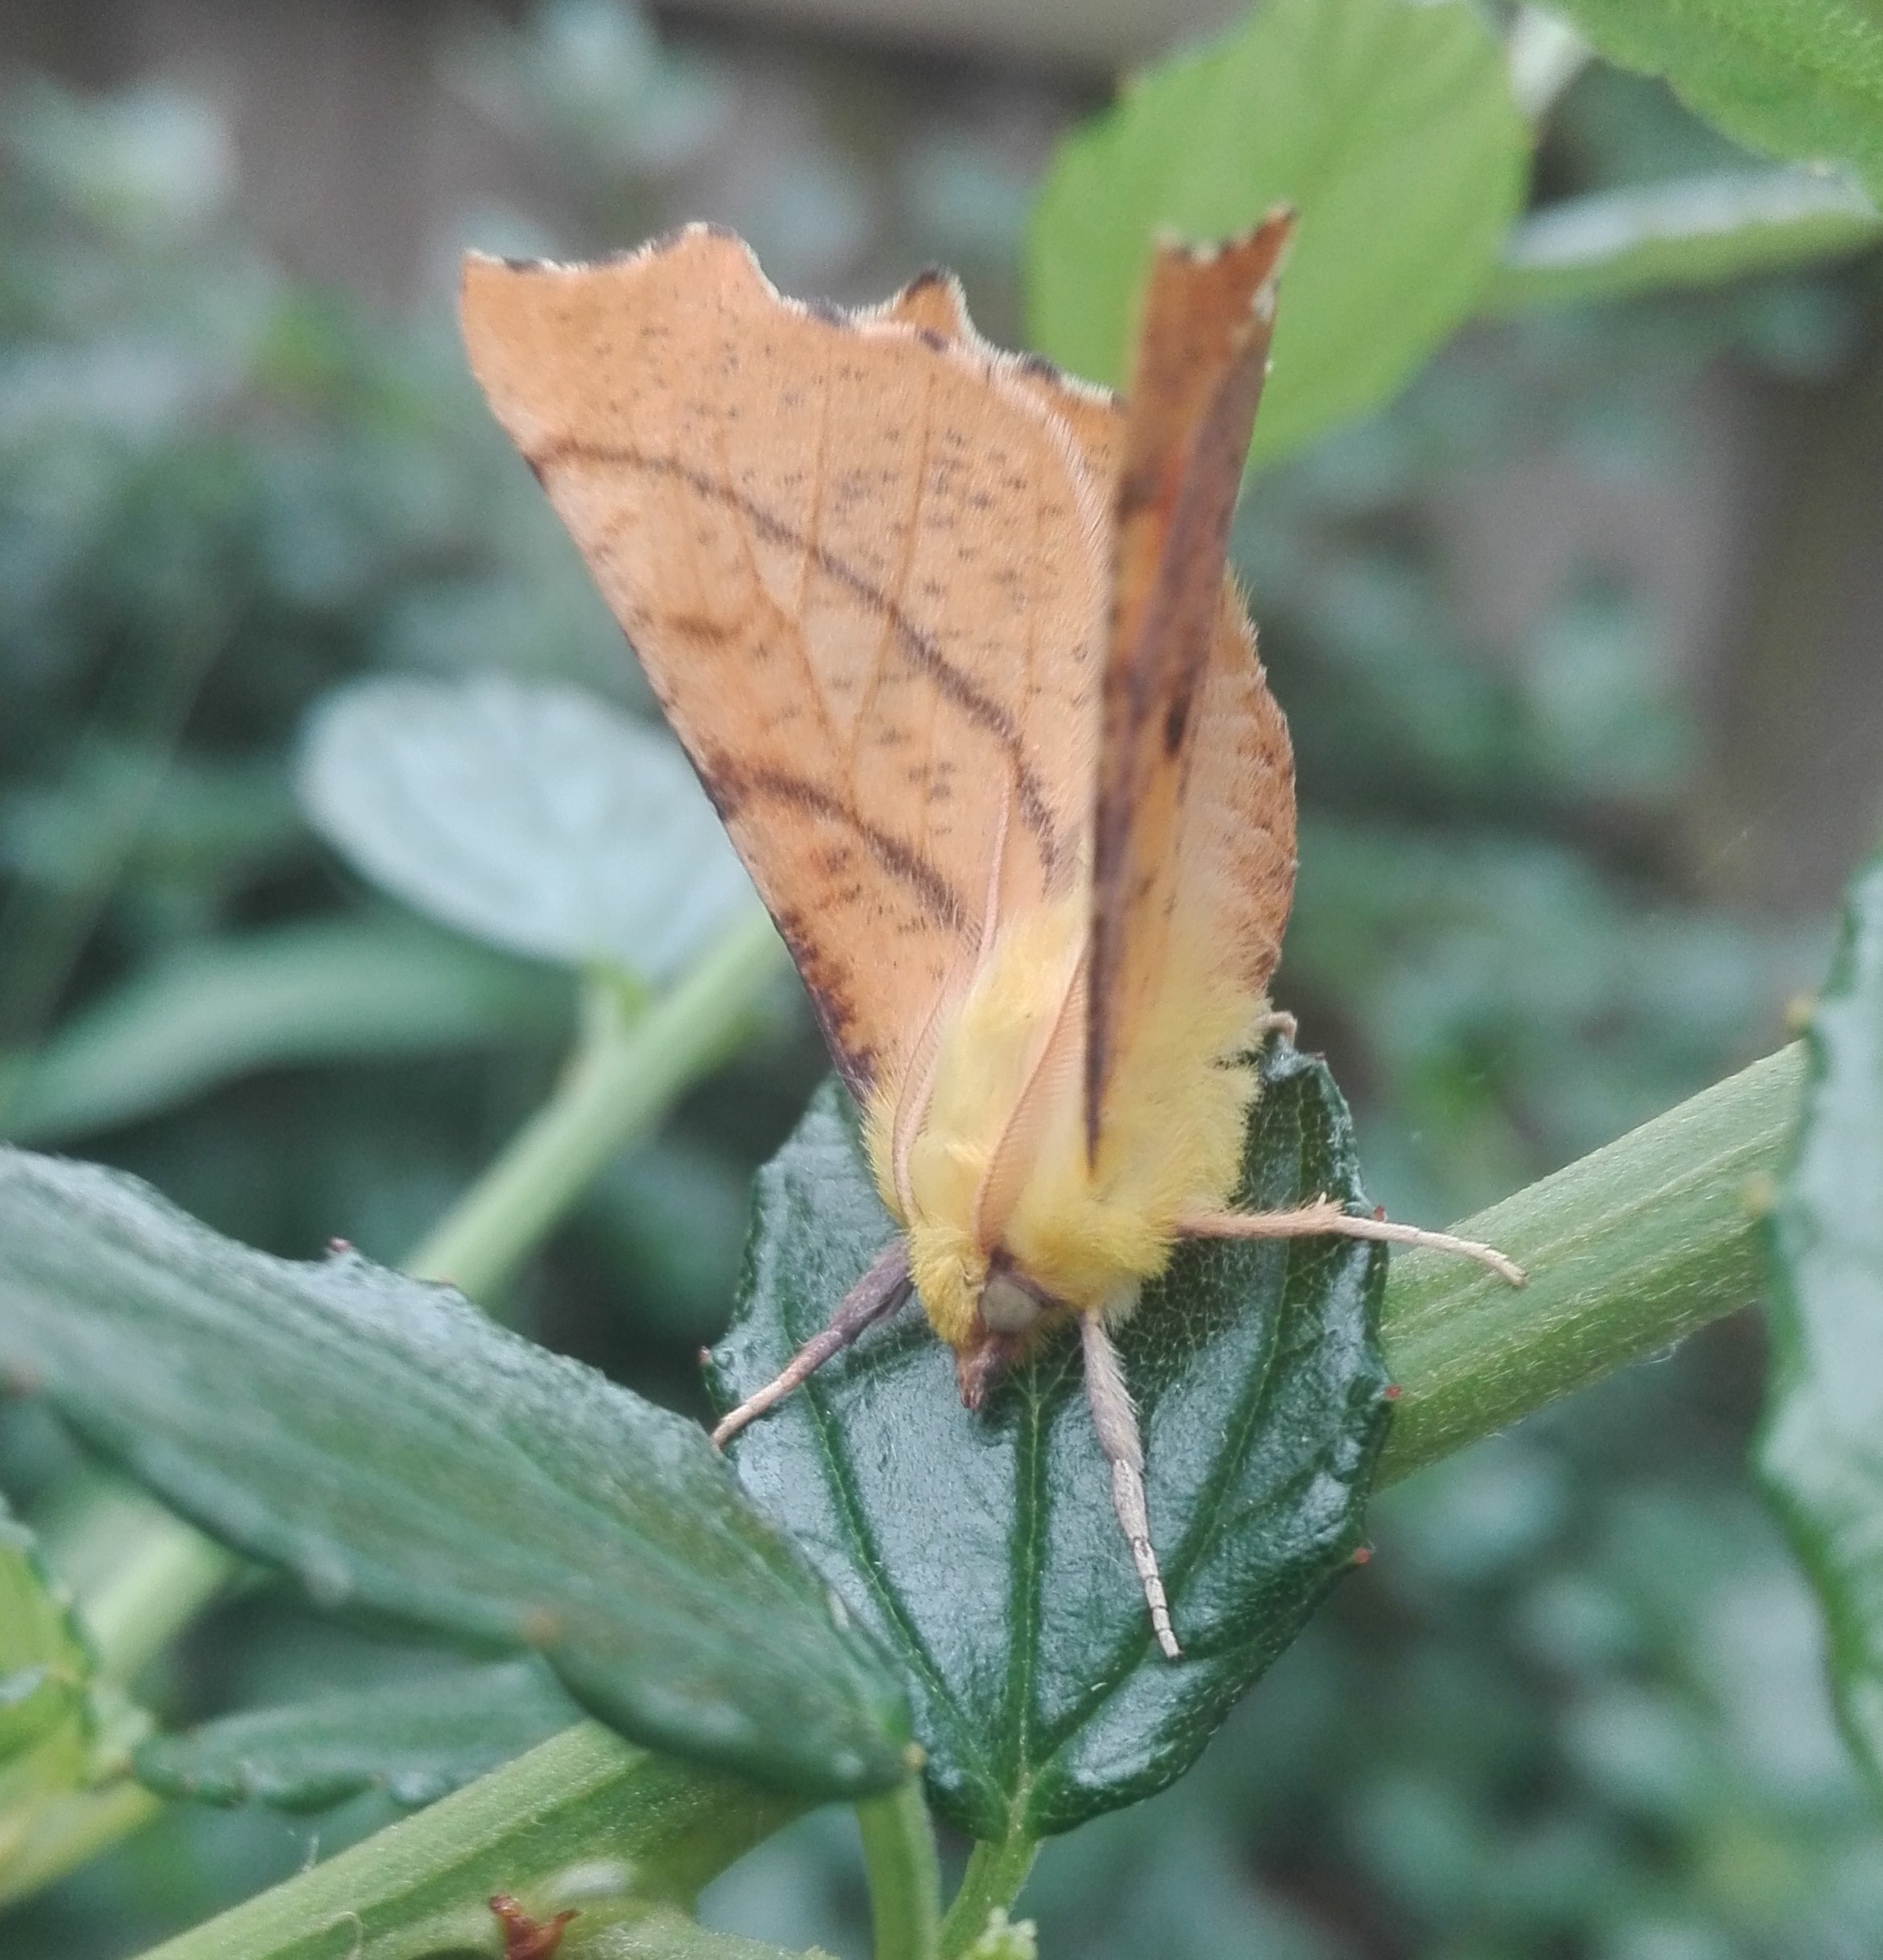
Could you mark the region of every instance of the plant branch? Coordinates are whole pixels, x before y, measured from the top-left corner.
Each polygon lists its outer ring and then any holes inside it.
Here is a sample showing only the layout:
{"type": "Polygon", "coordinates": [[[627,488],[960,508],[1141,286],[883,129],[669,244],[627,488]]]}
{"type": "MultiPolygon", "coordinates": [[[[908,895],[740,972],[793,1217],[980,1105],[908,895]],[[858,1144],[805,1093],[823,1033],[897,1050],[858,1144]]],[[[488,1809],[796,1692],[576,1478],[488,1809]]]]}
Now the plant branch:
{"type": "Polygon", "coordinates": [[[911,1776],[887,1795],[856,1805],[869,1879],[873,1930],[873,1960],[937,1960],[940,1919],[939,1878],[933,1834],[919,1776],[911,1776]]]}
{"type": "MultiPolygon", "coordinates": [[[[670,1926],[706,1881],[803,1809],[803,1803],[648,1755],[587,1722],[565,1731],[487,1778],[380,1832],[363,1843],[151,1950],[147,1960],[409,1960],[443,1951],[489,1952],[494,1925],[485,1900],[494,1893],[512,1893],[539,1919],[572,1906],[581,1916],[574,1924],[599,1951],[717,1953],[711,1937],[692,1929],[683,1950],[661,1940],[631,1941],[634,1929],[670,1926]],[[620,1937],[594,1936],[619,1926],[620,1937]]],[[[720,1960],[762,1950],[732,1941],[720,1960]]]]}
{"type": "Polygon", "coordinates": [[[1010,1905],[1018,1895],[1038,1854],[1038,1842],[1020,1833],[998,1844],[977,1842],[972,1850],[962,1882],[942,1924],[939,1949],[944,1960],[961,1960],[983,1933],[994,1910],[1010,1905]]]}
{"type": "Polygon", "coordinates": [[[496,1291],[624,1143],[652,1129],[682,1092],[735,1047],[762,993],[785,970],[784,950],[767,916],[756,906],[745,914],[667,993],[637,1013],[625,1010],[614,982],[606,976],[591,984],[583,1037],[560,1086],[409,1260],[405,1269],[417,1277],[450,1281],[474,1299],[496,1291]]]}
{"type": "Polygon", "coordinates": [[[1758,1229],[1802,1101],[1805,1052],[1794,1043],[1454,1229],[1507,1250],[1530,1274],[1526,1287],[1514,1290],[1466,1262],[1416,1249],[1392,1258],[1383,1315],[1383,1345],[1401,1394],[1379,1478],[1391,1483],[1639,1357],[1665,1348],[1706,1323],[1757,1300],[1764,1283],[1758,1229]]]}

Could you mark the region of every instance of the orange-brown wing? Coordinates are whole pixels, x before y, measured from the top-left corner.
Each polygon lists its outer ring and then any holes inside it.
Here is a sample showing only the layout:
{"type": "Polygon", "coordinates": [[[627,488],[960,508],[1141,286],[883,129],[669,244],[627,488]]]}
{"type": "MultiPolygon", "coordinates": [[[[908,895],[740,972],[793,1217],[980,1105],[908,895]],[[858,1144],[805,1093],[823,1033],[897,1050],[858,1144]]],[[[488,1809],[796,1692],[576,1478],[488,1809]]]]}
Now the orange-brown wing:
{"type": "Polygon", "coordinates": [[[1085,1104],[1088,1148],[1096,1154],[1109,1090],[1127,1060],[1132,1034],[1164,987],[1172,946],[1205,944],[1175,931],[1186,914],[1201,926],[1221,906],[1213,936],[1225,960],[1245,970],[1253,1004],[1273,965],[1292,889],[1294,799],[1285,729],[1261,682],[1245,615],[1224,588],[1226,539],[1267,363],[1277,271],[1292,218],[1278,211],[1247,238],[1205,253],[1163,247],[1155,256],[1139,335],[1114,490],[1111,602],[1093,844],[1093,910],[1089,949],[1085,1104]]]}
{"type": "MultiPolygon", "coordinates": [[[[1226,575],[1188,732],[1175,843],[1159,860],[1168,878],[1168,914],[1151,911],[1155,933],[1143,950],[1147,958],[1173,942],[1190,948],[1208,946],[1223,963],[1226,982],[1254,1002],[1262,999],[1279,958],[1296,867],[1293,764],[1285,721],[1266,683],[1246,605],[1233,578],[1226,575]]],[[[1127,436],[1126,408],[1110,391],[1068,378],[1047,361],[1023,355],[1003,358],[1007,375],[1064,421],[1074,435],[1092,479],[1114,497],[1127,436]]],[[[944,271],[921,273],[881,309],[881,315],[967,342],[990,354],[972,325],[958,282],[944,271]]],[[[1130,1045],[1122,1028],[1109,1046],[1114,1069],[1130,1045]]]]}
{"type": "Polygon", "coordinates": [[[1068,885],[1079,870],[1091,792],[1103,598],[1103,510],[1062,421],[1004,379],[991,356],[919,324],[807,309],[781,299],[733,236],[695,226],[626,258],[591,267],[467,263],[462,319],[472,366],[500,419],[535,469],[627,633],[801,969],[839,1067],[857,1093],[898,1080],[943,992],[972,961],[997,918],[1068,885]]]}

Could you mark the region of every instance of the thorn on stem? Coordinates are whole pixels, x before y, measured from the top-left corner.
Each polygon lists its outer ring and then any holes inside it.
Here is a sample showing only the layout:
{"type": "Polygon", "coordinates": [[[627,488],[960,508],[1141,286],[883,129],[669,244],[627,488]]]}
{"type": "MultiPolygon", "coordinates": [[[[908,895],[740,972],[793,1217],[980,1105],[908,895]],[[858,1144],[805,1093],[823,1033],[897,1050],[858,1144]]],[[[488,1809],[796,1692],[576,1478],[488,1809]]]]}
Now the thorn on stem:
{"type": "Polygon", "coordinates": [[[512,1895],[493,1895],[487,1903],[503,1928],[504,1960],[552,1960],[561,1944],[566,1925],[578,1915],[573,1908],[562,1911],[545,1922],[532,1918],[512,1895]]]}

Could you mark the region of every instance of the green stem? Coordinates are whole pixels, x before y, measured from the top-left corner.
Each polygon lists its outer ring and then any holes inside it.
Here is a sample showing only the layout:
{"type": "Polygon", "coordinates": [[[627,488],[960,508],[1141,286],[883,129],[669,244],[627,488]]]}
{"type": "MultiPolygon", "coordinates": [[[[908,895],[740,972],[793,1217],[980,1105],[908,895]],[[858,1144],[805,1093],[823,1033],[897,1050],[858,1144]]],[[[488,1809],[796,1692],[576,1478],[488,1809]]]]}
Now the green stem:
{"type": "Polygon", "coordinates": [[[71,1589],[102,1678],[127,1688],[184,1623],[239,1568],[240,1561],[221,1546],[180,1523],[138,1488],[113,1477],[87,1479],[75,1502],[53,1514],[41,1525],[54,1566],[71,1589]]]}
{"type": "Polygon", "coordinates": [[[977,1842],[973,1847],[961,1883],[944,1921],[940,1935],[941,1960],[960,1960],[981,1936],[994,1909],[1009,1907],[1018,1896],[1037,1856],[1038,1842],[1018,1834],[999,1844],[977,1842]]]}
{"type": "Polygon", "coordinates": [[[1383,1341],[1401,1394],[1379,1475],[1392,1482],[1639,1357],[1665,1348],[1704,1324],[1757,1300],[1764,1284],[1759,1226],[1801,1105],[1805,1060],[1802,1045],[1794,1043],[1454,1229],[1508,1251],[1532,1276],[1517,1290],[1459,1258],[1416,1250],[1392,1258],[1383,1314],[1383,1341]]]}
{"type": "Polygon", "coordinates": [[[667,993],[630,1019],[612,983],[604,979],[591,986],[584,1037],[560,1086],[406,1263],[408,1271],[420,1278],[447,1280],[475,1297],[496,1291],[624,1144],[653,1128],[685,1088],[728,1053],[765,988],[785,970],[783,949],[765,914],[753,907],[667,993]]]}
{"type": "Polygon", "coordinates": [[[911,1776],[889,1794],[856,1805],[869,1879],[873,1921],[874,1960],[937,1960],[940,1916],[939,1871],[933,1834],[919,1776],[911,1776]]]}
{"type": "Polygon", "coordinates": [[[10,1817],[0,1887],[0,1911],[61,1878],[83,1863],[142,1828],[162,1810],[162,1800],[127,1777],[95,1790],[67,1790],[54,1795],[28,1799],[32,1810],[12,1835],[15,1820],[10,1817]]]}
{"type": "Polygon", "coordinates": [[[623,1953],[633,1946],[597,1934],[684,1911],[705,1882],[803,1810],[803,1804],[653,1756],[586,1722],[562,1733],[504,1768],[288,1882],[152,1950],[147,1960],[404,1960],[442,1952],[491,1952],[495,1924],[484,1901],[494,1893],[510,1893],[539,1920],[570,1906],[579,1912],[569,1943],[623,1953]]]}

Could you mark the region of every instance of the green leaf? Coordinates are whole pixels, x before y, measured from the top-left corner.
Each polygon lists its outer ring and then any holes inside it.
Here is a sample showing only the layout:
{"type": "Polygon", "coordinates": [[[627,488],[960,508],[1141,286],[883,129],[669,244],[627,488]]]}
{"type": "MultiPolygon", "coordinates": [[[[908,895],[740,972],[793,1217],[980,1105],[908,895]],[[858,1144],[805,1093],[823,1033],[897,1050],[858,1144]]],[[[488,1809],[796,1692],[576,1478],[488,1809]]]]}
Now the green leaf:
{"type": "Polygon", "coordinates": [[[10,872],[63,892],[83,893],[122,879],[133,884],[164,881],[186,886],[226,879],[306,850],[306,839],[280,765],[276,759],[212,760],[175,753],[168,744],[127,744],[100,736],[78,746],[56,781],[0,798],[0,862],[10,872]]]}
{"type": "Polygon", "coordinates": [[[1078,374],[1107,383],[1121,383],[1126,341],[1154,234],[1161,226],[1203,241],[1246,230],[1280,200],[1296,205],[1300,226],[1284,276],[1270,375],[1255,431],[1251,461],[1267,462],[1392,396],[1425,357],[1472,312],[1524,194],[1529,140],[1498,49],[1473,6],[1459,0],[1416,6],[1404,0],[1268,0],[1240,27],[1207,50],[1168,60],[1139,79],[1115,107],[1063,144],[1035,209],[1028,263],[1028,322],[1035,345],[1078,374]]]}
{"type": "MultiPolygon", "coordinates": [[[[1061,1337],[1003,1386],[980,1417],[961,1409],[950,1354],[912,1308],[826,1369],[734,1444],[736,1467],[753,1494],[805,1544],[861,1621],[901,1660],[915,1703],[932,1796],[947,1817],[985,1842],[1055,1832],[1161,1788],[1191,1763],[1237,1697],[1285,1646],[1353,1554],[1388,1407],[1375,1325],[1385,1263],[1379,1248],[1325,1240],[1186,1247],[1122,1332],[1120,1345],[1144,1427],[1151,1518],[1186,1660],[1173,1665],[1156,1652],[1084,1397],[1076,1349],[1061,1337]]],[[[759,1386],[814,1331],[889,1235],[842,1090],[830,1084],[760,1181],[746,1287],[731,1335],[714,1357],[714,1393],[727,1403],[759,1386]]],[[[1264,1091],[1250,1132],[1242,1203],[1273,1208],[1324,1192],[1362,1204],[1346,1108],[1322,1065],[1276,1045],[1263,1058],[1264,1091]]]]}
{"type": "Polygon", "coordinates": [[[539,1649],[578,1699],[627,1735],[781,1786],[832,1796],[879,1790],[904,1773],[905,1718],[892,1675],[794,1548],[753,1506],[697,1427],[491,1324],[452,1291],[387,1272],[350,1253],[313,1266],[274,1259],[223,1240],[132,1179],[101,1168],[0,1151],[0,1365],[43,1387],[68,1419],[173,1506],[243,1551],[297,1573],[318,1602],[391,1616],[499,1647],[539,1649]]]}
{"type": "Polygon", "coordinates": [[[750,899],[750,885],[692,772],[672,741],[597,698],[568,688],[525,686],[494,674],[462,682],[375,678],[330,696],[312,718],[301,756],[298,787],[310,821],[365,876],[438,921],[513,951],[566,964],[605,964],[658,985],[687,968],[750,899]]]}
{"type": "Polygon", "coordinates": [[[292,1812],[325,1809],[368,1790],[380,1789],[407,1809],[429,1805],[572,1725],[581,1713],[538,1660],[525,1659],[474,1667],[446,1665],[426,1677],[231,1715],[184,1734],[156,1737],[137,1751],[133,1766],[139,1780],[163,1796],[227,1806],[256,1801],[292,1812]]]}
{"type": "Polygon", "coordinates": [[[1883,858],[1875,859],[1852,884],[1842,941],[1808,1034],[1809,1070],[1794,1154],[1769,1224],[1774,1269],[1771,1317],[1774,1360],[1758,1464],[1767,1492],[1784,1519],[1818,1592],[1827,1625],[1832,1676],[1841,1717],[1857,1755],[1883,1784],[1883,858]]]}
{"type": "Polygon", "coordinates": [[[1845,161],[1856,168],[1873,197],[1883,202],[1883,17],[1872,0],[1554,0],[1555,9],[1574,22],[1601,53],[1620,64],[1664,77],[1682,101],[1732,136],[1761,151],[1803,162],[1845,161]]]}
{"type": "Polygon", "coordinates": [[[1609,299],[1680,286],[1707,285],[1810,263],[1866,248],[1883,238],[1883,220],[1861,188],[1843,173],[1783,168],[1706,174],[1570,199],[1540,210],[1515,229],[1482,305],[1488,313],[1509,312],[1536,305],[1609,299]]]}
{"type": "Polygon", "coordinates": [[[256,1069],[429,1053],[503,1041],[557,1026],[569,1016],[567,990],[541,972],[417,922],[396,918],[316,921],[195,944],[137,975],[71,1021],[36,1055],[12,1062],[0,1076],[0,1130],[21,1142],[74,1136],[140,1120],[256,1069]]]}

